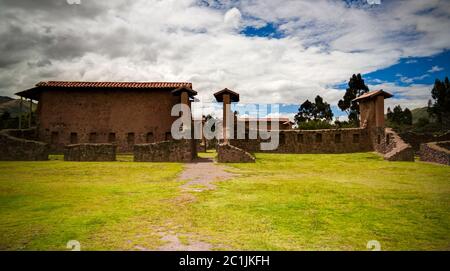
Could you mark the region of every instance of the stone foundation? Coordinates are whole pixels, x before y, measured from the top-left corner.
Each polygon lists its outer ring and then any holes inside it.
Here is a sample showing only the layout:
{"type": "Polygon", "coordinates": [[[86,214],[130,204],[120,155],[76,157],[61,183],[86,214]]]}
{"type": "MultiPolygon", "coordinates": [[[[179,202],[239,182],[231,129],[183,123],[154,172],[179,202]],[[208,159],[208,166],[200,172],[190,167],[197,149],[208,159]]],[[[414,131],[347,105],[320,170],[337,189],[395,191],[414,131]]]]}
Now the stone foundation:
{"type": "Polygon", "coordinates": [[[113,144],[108,144],[106,143],[102,144],[87,143],[83,144],[74,144],[65,146],[64,157],[64,161],[116,161],[116,150],[117,146],[113,144]]]}
{"type": "Polygon", "coordinates": [[[134,146],[134,161],[143,162],[190,162],[197,157],[196,142],[192,140],[175,140],[171,141],[164,141],[155,143],[143,144],[138,144],[134,146]]]}
{"type": "Polygon", "coordinates": [[[231,144],[222,143],[217,146],[218,158],[218,162],[223,163],[251,163],[255,162],[255,157],[253,156],[249,153],[237,147],[230,145],[231,144]]]}
{"type": "Polygon", "coordinates": [[[36,132],[34,129],[26,129],[22,130],[4,130],[0,131],[0,160],[5,161],[37,161],[48,160],[49,148],[48,144],[33,140],[29,140],[35,138],[36,132]]]}
{"type": "Polygon", "coordinates": [[[450,165],[450,141],[443,141],[439,142],[434,142],[421,144],[420,149],[420,159],[421,161],[432,162],[446,165],[450,165]]]}

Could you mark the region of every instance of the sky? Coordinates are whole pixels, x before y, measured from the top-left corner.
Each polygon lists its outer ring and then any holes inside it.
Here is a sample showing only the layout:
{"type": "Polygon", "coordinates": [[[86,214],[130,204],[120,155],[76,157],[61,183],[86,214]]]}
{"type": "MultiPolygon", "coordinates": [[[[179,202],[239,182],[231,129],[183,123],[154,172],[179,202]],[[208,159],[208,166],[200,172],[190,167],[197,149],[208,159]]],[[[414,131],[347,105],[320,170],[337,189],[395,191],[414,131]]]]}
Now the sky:
{"type": "Polygon", "coordinates": [[[241,103],[278,104],[282,115],[292,118],[301,102],[319,95],[331,104],[334,114],[345,120],[345,115],[335,105],[343,97],[349,77],[360,72],[371,90],[381,89],[393,93],[394,97],[386,101],[387,106],[400,105],[411,109],[427,105],[435,78],[444,79],[450,72],[450,0],[317,0],[313,1],[265,0],[113,0],[105,1],[83,0],[0,0],[0,96],[12,96],[16,92],[32,87],[39,81],[55,80],[84,81],[188,81],[199,94],[198,98],[207,110],[216,112],[221,108],[208,103],[214,100],[212,93],[226,87],[240,93],[241,103]]]}

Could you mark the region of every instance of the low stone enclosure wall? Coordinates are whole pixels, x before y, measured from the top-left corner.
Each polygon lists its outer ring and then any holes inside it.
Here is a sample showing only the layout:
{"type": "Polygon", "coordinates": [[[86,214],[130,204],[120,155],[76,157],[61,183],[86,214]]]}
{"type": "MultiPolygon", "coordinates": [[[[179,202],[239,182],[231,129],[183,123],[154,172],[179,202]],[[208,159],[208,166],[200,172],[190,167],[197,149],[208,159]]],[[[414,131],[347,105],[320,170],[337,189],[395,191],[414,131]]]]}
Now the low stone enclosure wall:
{"type": "Polygon", "coordinates": [[[311,130],[280,130],[279,139],[279,146],[274,150],[261,150],[261,142],[267,142],[267,140],[257,139],[230,139],[229,143],[234,146],[249,152],[291,153],[346,153],[372,151],[373,149],[372,142],[368,130],[364,128],[346,128],[344,129],[333,129],[311,130]]]}
{"type": "Polygon", "coordinates": [[[450,141],[443,141],[439,142],[433,142],[421,144],[420,149],[420,160],[423,161],[438,163],[446,165],[450,165],[450,141]]]}
{"type": "Polygon", "coordinates": [[[37,161],[48,160],[49,150],[48,144],[34,140],[36,137],[36,133],[35,129],[26,129],[20,130],[0,130],[0,160],[5,161],[37,161]]]}
{"type": "Polygon", "coordinates": [[[84,144],[74,144],[65,146],[64,155],[64,160],[67,161],[116,161],[116,152],[117,146],[113,144],[103,143],[105,144],[99,143],[88,143],[84,144]]]}
{"type": "Polygon", "coordinates": [[[172,141],[165,141],[154,143],[142,144],[138,144],[134,145],[134,161],[141,162],[190,162],[197,157],[197,145],[195,141],[189,140],[174,140],[172,141]]]}
{"type": "Polygon", "coordinates": [[[222,143],[217,146],[217,150],[218,156],[217,155],[218,162],[223,163],[249,163],[255,162],[255,157],[249,153],[237,147],[224,143],[222,143]]]}
{"type": "Polygon", "coordinates": [[[411,145],[415,152],[419,152],[420,148],[423,143],[435,142],[446,141],[450,141],[450,132],[448,132],[444,134],[436,136],[436,135],[429,133],[419,133],[409,132],[405,132],[403,133],[399,133],[399,136],[407,143],[411,145]]]}

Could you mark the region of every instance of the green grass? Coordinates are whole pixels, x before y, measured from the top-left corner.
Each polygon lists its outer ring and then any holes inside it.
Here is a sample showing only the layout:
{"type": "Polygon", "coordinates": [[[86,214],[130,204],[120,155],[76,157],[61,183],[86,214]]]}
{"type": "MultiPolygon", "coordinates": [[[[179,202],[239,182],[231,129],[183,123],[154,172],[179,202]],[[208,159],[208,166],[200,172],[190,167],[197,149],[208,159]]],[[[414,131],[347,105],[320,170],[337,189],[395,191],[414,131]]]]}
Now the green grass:
{"type": "Polygon", "coordinates": [[[209,237],[214,244],[226,249],[289,250],[365,250],[368,240],[378,240],[384,250],[450,250],[450,167],[418,162],[384,162],[378,155],[371,153],[352,154],[324,155],[302,155],[256,154],[257,162],[253,164],[232,164],[233,170],[242,176],[231,181],[217,183],[218,190],[201,193],[198,201],[186,208],[191,215],[190,219],[179,223],[190,225],[190,230],[197,232],[209,237]]]}
{"type": "Polygon", "coordinates": [[[178,233],[183,244],[189,243],[188,236],[213,244],[216,249],[269,250],[366,250],[367,240],[379,240],[382,250],[450,250],[450,167],[419,162],[388,162],[372,153],[330,155],[256,154],[257,162],[253,164],[229,164],[229,170],[241,174],[234,179],[216,183],[218,189],[192,193],[196,200],[185,200],[176,175],[181,172],[183,165],[178,163],[133,163],[131,155],[119,156],[117,162],[83,163],[62,161],[60,156],[51,156],[52,161],[36,162],[0,162],[0,250],[64,250],[68,240],[74,239],[80,241],[82,250],[129,250],[139,246],[155,250],[161,243],[158,233],[161,229],[178,233]]]}
{"type": "MultiPolygon", "coordinates": [[[[80,241],[83,249],[131,249],[139,239],[145,238],[150,247],[157,247],[160,241],[152,228],[160,225],[165,218],[174,215],[167,200],[177,195],[180,183],[175,181],[177,175],[182,169],[182,165],[177,163],[92,162],[63,162],[59,156],[52,156],[51,161],[35,162],[0,162],[0,249],[5,250],[29,249],[46,250],[50,249],[55,250],[65,249],[67,241],[74,239],[80,241]]],[[[130,160],[128,156],[120,156],[119,161],[130,160]]]]}

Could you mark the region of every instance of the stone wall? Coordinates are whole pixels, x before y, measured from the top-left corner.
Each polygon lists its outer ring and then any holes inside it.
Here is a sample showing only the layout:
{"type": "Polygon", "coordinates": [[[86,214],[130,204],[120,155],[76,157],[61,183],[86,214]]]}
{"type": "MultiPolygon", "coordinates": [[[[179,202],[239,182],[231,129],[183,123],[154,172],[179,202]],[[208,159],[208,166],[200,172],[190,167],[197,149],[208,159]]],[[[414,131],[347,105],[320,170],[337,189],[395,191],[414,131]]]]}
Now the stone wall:
{"type": "Polygon", "coordinates": [[[134,161],[143,162],[190,162],[197,157],[196,146],[196,142],[192,140],[173,140],[171,141],[164,141],[155,143],[143,144],[138,144],[134,146],[134,161]]]}
{"type": "Polygon", "coordinates": [[[64,155],[64,160],[67,161],[116,161],[116,150],[117,146],[114,144],[102,143],[98,144],[88,143],[83,144],[73,144],[65,146],[64,155]]]}
{"type": "Polygon", "coordinates": [[[368,130],[364,128],[347,128],[343,129],[333,129],[311,130],[280,130],[279,145],[277,149],[273,150],[261,150],[261,142],[267,141],[260,138],[256,139],[230,139],[229,142],[232,145],[249,152],[262,152],[285,153],[345,153],[370,151],[374,150],[368,130]]]}
{"type": "Polygon", "coordinates": [[[444,141],[440,142],[434,142],[421,144],[420,149],[420,160],[423,161],[438,163],[446,165],[450,165],[450,141],[444,141]]]}
{"type": "Polygon", "coordinates": [[[218,162],[223,163],[242,163],[255,162],[255,157],[253,156],[249,153],[237,147],[233,146],[229,144],[222,143],[217,146],[218,158],[218,162]]]}
{"type": "Polygon", "coordinates": [[[423,143],[435,142],[444,141],[450,141],[450,132],[437,136],[433,134],[429,133],[419,133],[409,132],[405,132],[403,133],[399,133],[400,136],[404,141],[412,146],[415,152],[419,152],[420,148],[423,143]]]}
{"type": "Polygon", "coordinates": [[[23,130],[0,130],[0,160],[5,161],[35,161],[48,160],[49,148],[48,144],[30,139],[35,138],[36,132],[34,129],[27,129],[23,130]]]}
{"type": "Polygon", "coordinates": [[[403,141],[401,137],[395,132],[391,128],[386,128],[385,137],[381,144],[382,147],[378,150],[384,155],[384,159],[390,161],[414,161],[414,150],[410,145],[403,141]]]}

